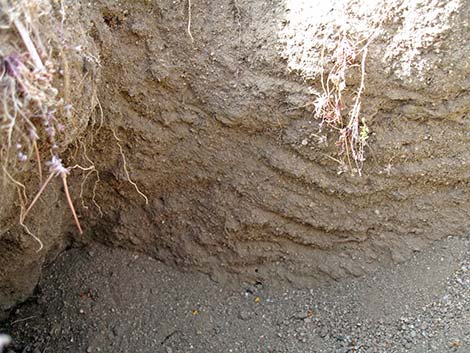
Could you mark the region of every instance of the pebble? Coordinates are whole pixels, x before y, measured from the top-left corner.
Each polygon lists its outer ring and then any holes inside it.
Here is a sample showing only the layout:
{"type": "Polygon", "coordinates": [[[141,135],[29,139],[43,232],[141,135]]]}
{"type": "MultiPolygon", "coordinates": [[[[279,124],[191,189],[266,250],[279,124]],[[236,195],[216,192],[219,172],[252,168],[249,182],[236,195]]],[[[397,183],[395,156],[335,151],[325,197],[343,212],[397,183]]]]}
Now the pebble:
{"type": "Polygon", "coordinates": [[[298,312],[294,314],[294,318],[299,320],[303,320],[309,317],[309,313],[306,311],[301,311],[303,312],[298,312]]]}
{"type": "Polygon", "coordinates": [[[250,286],[246,288],[245,291],[248,294],[254,295],[258,295],[258,288],[254,286],[250,286]]]}
{"type": "Polygon", "coordinates": [[[251,313],[249,311],[245,310],[240,310],[242,311],[239,311],[238,315],[239,319],[244,320],[242,321],[246,321],[250,319],[251,319],[251,313]]]}
{"type": "Polygon", "coordinates": [[[321,338],[325,338],[328,334],[329,331],[327,327],[324,327],[320,330],[319,335],[321,338]]]}

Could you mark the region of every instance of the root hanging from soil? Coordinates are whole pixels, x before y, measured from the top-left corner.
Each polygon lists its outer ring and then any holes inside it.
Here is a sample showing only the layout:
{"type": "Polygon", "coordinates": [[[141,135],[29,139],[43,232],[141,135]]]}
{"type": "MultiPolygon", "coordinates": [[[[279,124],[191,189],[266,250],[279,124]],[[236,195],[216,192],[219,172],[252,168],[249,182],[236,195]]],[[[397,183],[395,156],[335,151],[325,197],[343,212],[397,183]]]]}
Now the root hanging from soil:
{"type": "Polygon", "coordinates": [[[131,179],[127,165],[127,163],[122,146],[120,143],[121,141],[114,130],[115,129],[111,129],[114,137],[116,139],[116,143],[119,149],[120,153],[123,163],[123,168],[127,179],[130,184],[133,185],[138,194],[145,200],[145,204],[148,205],[149,203],[148,197],[142,192],[140,190],[137,184],[131,179]]]}
{"type": "Polygon", "coordinates": [[[90,175],[94,173],[96,175],[96,179],[93,186],[92,193],[92,201],[95,206],[98,210],[101,217],[103,217],[103,213],[101,207],[96,200],[96,190],[99,183],[101,181],[99,171],[96,169],[95,164],[90,158],[87,153],[86,144],[80,141],[81,146],[83,150],[83,155],[90,165],[91,166],[87,168],[83,168],[78,165],[74,167],[80,168],[85,171],[88,171],[82,181],[80,185],[80,194],[79,194],[81,201],[82,206],[84,209],[88,209],[88,206],[85,204],[83,196],[84,192],[84,186],[86,182],[90,175]]]}
{"type": "MultiPolygon", "coordinates": [[[[314,103],[316,117],[320,119],[321,123],[338,132],[339,136],[337,141],[340,169],[340,174],[347,169],[362,176],[363,164],[365,160],[365,149],[369,135],[369,130],[365,117],[361,116],[361,99],[365,89],[366,62],[368,51],[368,47],[376,35],[371,35],[366,41],[362,48],[358,49],[360,43],[353,43],[344,34],[339,41],[332,55],[334,64],[329,73],[325,83],[324,69],[321,70],[321,83],[323,92],[314,103]],[[353,104],[344,115],[346,109],[344,97],[347,89],[346,77],[349,70],[355,67],[360,67],[360,82],[358,90],[353,93],[353,104]],[[360,65],[356,63],[356,58],[361,55],[360,65]]],[[[324,64],[324,48],[321,55],[322,66],[324,64]]]]}
{"type": "MultiPolygon", "coordinates": [[[[43,248],[43,243],[28,227],[25,223],[26,218],[54,177],[60,176],[68,205],[79,233],[84,234],[70,194],[67,176],[71,170],[77,168],[88,172],[82,181],[80,197],[83,205],[83,184],[91,173],[96,172],[97,178],[93,190],[93,201],[101,215],[102,209],[95,200],[97,184],[100,180],[98,172],[90,159],[86,156],[91,166],[86,168],[77,165],[71,168],[63,167],[60,152],[66,150],[66,143],[79,127],[77,124],[80,119],[72,115],[73,107],[71,100],[72,83],[67,51],[74,48],[67,44],[63,35],[66,12],[63,1],[59,0],[61,21],[59,35],[55,36],[42,31],[42,19],[52,15],[54,4],[49,0],[20,0],[16,1],[0,0],[0,27],[4,31],[5,43],[0,50],[0,157],[4,178],[17,188],[21,211],[19,224],[40,244],[39,251],[43,248]],[[30,165],[36,163],[39,182],[39,189],[29,204],[25,185],[16,179],[31,170],[30,165]],[[61,90],[56,84],[59,73],[62,77],[63,83],[61,90]],[[43,161],[49,168],[49,174],[44,178],[43,171],[43,161]],[[43,155],[46,150],[52,157],[51,161],[45,162],[43,155]],[[53,55],[54,51],[58,52],[58,57],[53,55]]],[[[92,107],[98,101],[101,115],[100,128],[103,121],[103,112],[96,95],[96,85],[93,85],[91,100],[92,107]]],[[[87,78],[87,73],[80,84],[87,78]]]]}
{"type": "Polygon", "coordinates": [[[73,215],[75,222],[80,234],[82,235],[83,234],[83,230],[82,229],[79,221],[70,195],[68,186],[67,181],[67,174],[62,172],[61,176],[63,183],[66,196],[69,207],[73,215]]]}
{"type": "Polygon", "coordinates": [[[194,39],[191,32],[191,6],[192,8],[191,0],[188,0],[188,23],[187,30],[192,42],[194,42],[194,39]]]}
{"type": "Polygon", "coordinates": [[[20,210],[19,223],[28,235],[32,237],[39,245],[39,247],[35,252],[40,252],[44,247],[44,245],[40,238],[35,235],[24,222],[25,216],[26,218],[27,211],[25,206],[27,202],[27,198],[26,189],[25,185],[18,181],[7,171],[5,167],[3,167],[3,171],[6,178],[4,179],[9,181],[13,184],[16,189],[18,197],[20,201],[20,210]]]}
{"type": "Polygon", "coordinates": [[[80,235],[82,235],[83,231],[78,218],[72,199],[70,195],[69,189],[67,181],[67,176],[72,169],[78,168],[85,171],[92,171],[95,169],[93,165],[87,168],[77,165],[70,168],[66,168],[62,165],[62,161],[57,157],[53,156],[50,162],[48,162],[50,169],[49,168],[50,173],[48,177],[41,187],[28,207],[21,217],[21,223],[24,223],[24,220],[45,190],[52,179],[56,176],[60,176],[62,180],[67,201],[69,207],[80,235]]]}

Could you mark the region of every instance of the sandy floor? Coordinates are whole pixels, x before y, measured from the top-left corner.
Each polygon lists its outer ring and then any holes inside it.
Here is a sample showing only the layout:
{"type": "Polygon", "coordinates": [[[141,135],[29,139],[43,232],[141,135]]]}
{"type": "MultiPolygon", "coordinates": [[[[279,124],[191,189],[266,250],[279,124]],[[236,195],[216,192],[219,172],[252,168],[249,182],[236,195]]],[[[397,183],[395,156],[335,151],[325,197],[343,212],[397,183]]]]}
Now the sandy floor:
{"type": "Polygon", "coordinates": [[[366,277],[342,281],[323,288],[296,290],[289,288],[271,287],[269,283],[255,283],[243,285],[222,286],[201,273],[181,273],[143,255],[97,246],[67,251],[46,271],[35,296],[13,313],[9,321],[0,327],[12,335],[15,342],[8,352],[22,353],[101,352],[405,352],[470,352],[470,239],[448,238],[425,251],[416,253],[412,260],[389,270],[376,272],[366,277]]]}

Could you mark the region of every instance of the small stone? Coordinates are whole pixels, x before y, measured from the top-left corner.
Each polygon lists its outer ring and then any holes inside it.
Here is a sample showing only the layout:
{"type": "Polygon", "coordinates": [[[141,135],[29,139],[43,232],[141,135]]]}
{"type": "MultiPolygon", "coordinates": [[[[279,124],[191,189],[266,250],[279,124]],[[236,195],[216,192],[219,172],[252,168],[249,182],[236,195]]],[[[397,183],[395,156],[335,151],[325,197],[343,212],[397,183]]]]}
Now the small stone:
{"type": "Polygon", "coordinates": [[[254,286],[250,286],[246,288],[245,291],[247,294],[256,295],[258,294],[258,288],[254,286]]]}
{"type": "Polygon", "coordinates": [[[320,330],[319,335],[322,339],[323,338],[327,336],[328,334],[328,328],[326,327],[324,327],[320,330]]]}
{"type": "Polygon", "coordinates": [[[249,311],[245,310],[241,310],[238,314],[239,319],[240,319],[244,321],[246,321],[250,319],[251,317],[251,313],[249,311]]]}
{"type": "Polygon", "coordinates": [[[299,320],[303,320],[309,317],[310,316],[308,312],[309,311],[304,311],[306,312],[298,312],[294,314],[294,318],[299,320]]]}

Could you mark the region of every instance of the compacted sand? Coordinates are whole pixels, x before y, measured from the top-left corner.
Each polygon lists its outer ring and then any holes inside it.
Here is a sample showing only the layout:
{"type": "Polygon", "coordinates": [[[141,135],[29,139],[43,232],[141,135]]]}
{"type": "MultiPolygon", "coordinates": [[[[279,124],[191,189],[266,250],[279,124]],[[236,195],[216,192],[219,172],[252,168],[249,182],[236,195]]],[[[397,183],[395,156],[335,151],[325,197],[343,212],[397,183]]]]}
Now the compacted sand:
{"type": "Polygon", "coordinates": [[[35,295],[30,301],[19,307],[1,327],[13,336],[14,342],[7,353],[119,352],[360,352],[470,352],[470,239],[451,237],[435,244],[432,248],[419,252],[409,261],[387,270],[382,270],[363,277],[336,282],[320,288],[294,290],[291,286],[273,286],[269,283],[221,284],[200,273],[181,273],[144,255],[96,245],[68,250],[45,272],[35,295]]]}

